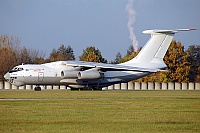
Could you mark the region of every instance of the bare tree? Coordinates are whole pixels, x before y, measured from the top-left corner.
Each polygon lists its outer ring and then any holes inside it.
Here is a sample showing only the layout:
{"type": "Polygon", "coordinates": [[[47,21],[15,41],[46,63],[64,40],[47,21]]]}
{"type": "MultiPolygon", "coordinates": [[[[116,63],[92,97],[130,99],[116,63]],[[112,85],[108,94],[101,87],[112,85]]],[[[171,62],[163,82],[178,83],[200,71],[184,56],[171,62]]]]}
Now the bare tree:
{"type": "Polygon", "coordinates": [[[19,53],[19,48],[20,40],[16,37],[10,37],[7,35],[2,35],[4,36],[0,36],[0,80],[4,79],[3,78],[3,75],[9,70],[13,68],[13,67],[17,65],[17,56],[19,55],[18,51],[19,53]]]}

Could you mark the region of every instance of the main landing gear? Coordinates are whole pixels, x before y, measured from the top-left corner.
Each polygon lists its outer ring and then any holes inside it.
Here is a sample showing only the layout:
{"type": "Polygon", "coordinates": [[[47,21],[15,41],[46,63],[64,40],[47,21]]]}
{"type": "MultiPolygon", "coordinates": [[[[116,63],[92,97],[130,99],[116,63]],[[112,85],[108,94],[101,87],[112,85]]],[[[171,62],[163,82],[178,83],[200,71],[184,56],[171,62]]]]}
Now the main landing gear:
{"type": "Polygon", "coordinates": [[[41,91],[41,87],[37,85],[34,89],[34,91],[41,91]]]}
{"type": "Polygon", "coordinates": [[[91,90],[98,90],[96,91],[100,90],[99,91],[103,89],[100,87],[91,87],[77,88],[72,88],[71,86],[71,91],[76,91],[80,90],[78,91],[83,90],[87,91],[88,89],[88,91],[91,90]]]}

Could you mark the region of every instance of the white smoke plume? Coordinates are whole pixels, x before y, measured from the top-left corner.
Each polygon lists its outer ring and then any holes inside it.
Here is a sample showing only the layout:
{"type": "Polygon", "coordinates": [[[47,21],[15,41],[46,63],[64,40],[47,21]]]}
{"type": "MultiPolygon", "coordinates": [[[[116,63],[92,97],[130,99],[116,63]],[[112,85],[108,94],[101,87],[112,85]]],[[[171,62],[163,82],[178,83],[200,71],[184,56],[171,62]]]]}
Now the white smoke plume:
{"type": "Polygon", "coordinates": [[[136,20],[135,21],[136,11],[134,9],[133,5],[134,1],[135,0],[128,0],[128,4],[126,6],[126,10],[128,14],[128,21],[127,25],[129,32],[130,36],[128,37],[131,39],[134,50],[135,51],[139,50],[138,49],[138,42],[136,38],[136,36],[134,32],[134,24],[136,20]]]}

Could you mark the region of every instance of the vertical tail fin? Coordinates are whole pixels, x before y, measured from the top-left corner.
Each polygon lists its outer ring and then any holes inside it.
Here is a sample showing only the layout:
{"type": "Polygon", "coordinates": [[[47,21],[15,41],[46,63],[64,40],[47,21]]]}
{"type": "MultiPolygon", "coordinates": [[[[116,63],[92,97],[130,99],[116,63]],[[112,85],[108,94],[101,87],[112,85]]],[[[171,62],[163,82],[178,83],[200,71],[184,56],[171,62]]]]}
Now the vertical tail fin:
{"type": "Polygon", "coordinates": [[[173,38],[174,34],[180,31],[184,31],[197,30],[192,28],[193,29],[187,29],[169,30],[146,30],[142,32],[145,34],[151,34],[151,38],[149,40],[136,57],[129,61],[123,64],[126,65],[131,65],[133,63],[143,63],[141,64],[148,63],[154,63],[163,64],[163,60],[164,56],[165,55],[170,44],[173,38]]]}
{"type": "Polygon", "coordinates": [[[137,55],[135,59],[139,62],[150,62],[154,60],[152,59],[163,59],[164,56],[173,38],[174,34],[175,33],[160,33],[153,31],[144,31],[143,33],[147,34],[151,34],[151,37],[139,54],[137,55]]]}

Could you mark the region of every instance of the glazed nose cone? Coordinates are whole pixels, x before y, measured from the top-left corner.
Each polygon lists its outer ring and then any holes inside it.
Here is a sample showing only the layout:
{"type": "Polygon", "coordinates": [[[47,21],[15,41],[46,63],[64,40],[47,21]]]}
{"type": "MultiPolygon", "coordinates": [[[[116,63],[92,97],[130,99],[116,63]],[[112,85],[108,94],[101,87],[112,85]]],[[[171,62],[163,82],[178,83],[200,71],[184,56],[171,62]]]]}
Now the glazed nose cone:
{"type": "Polygon", "coordinates": [[[10,74],[7,72],[4,76],[4,77],[6,80],[10,79],[10,74]]]}

